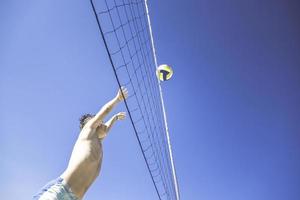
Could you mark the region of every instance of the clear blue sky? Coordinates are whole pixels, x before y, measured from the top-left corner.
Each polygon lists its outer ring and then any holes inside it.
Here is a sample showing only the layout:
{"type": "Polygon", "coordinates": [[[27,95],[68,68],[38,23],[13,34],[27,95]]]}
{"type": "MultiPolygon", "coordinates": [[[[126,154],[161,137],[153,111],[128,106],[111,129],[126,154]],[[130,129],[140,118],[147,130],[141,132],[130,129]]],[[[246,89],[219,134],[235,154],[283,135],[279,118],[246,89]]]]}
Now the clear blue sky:
{"type": "MultiPolygon", "coordinates": [[[[284,199],[298,200],[300,195],[300,105],[300,55],[299,3],[293,0],[253,1],[227,0],[172,0],[156,1],[150,0],[149,5],[159,63],[169,63],[173,68],[175,73],[171,81],[164,83],[163,87],[182,200],[280,200],[284,199]]],[[[0,150],[1,154],[0,189],[2,199],[28,199],[47,182],[57,177],[66,167],[72,148],[78,134],[78,119],[82,113],[95,112],[114,95],[117,89],[117,84],[99,34],[89,1],[33,0],[0,0],[0,150]]],[[[140,199],[151,200],[157,198],[130,123],[128,120],[116,125],[104,143],[104,158],[101,174],[95,183],[88,192],[85,199],[140,199]]],[[[114,111],[125,110],[123,104],[114,111]]]]}

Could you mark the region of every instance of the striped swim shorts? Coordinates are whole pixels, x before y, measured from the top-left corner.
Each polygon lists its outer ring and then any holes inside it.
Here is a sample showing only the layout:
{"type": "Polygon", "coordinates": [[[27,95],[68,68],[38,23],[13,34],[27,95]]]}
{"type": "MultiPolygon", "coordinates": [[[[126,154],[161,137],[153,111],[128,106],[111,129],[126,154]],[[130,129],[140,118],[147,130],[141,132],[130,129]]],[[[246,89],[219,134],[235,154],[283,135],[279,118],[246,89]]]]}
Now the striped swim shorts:
{"type": "Polygon", "coordinates": [[[42,188],[33,198],[33,200],[79,200],[72,191],[71,189],[64,181],[61,177],[60,177],[56,179],[52,181],[51,181],[42,188]]]}

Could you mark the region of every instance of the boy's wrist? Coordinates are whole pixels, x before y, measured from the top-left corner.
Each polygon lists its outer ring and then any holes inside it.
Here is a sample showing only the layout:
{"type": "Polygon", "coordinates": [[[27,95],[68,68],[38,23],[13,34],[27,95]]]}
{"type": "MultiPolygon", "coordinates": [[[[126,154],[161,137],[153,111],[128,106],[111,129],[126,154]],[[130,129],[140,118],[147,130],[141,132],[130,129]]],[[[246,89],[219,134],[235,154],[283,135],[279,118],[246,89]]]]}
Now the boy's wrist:
{"type": "Polygon", "coordinates": [[[120,101],[118,97],[119,96],[117,96],[113,99],[114,103],[119,103],[120,101]]]}

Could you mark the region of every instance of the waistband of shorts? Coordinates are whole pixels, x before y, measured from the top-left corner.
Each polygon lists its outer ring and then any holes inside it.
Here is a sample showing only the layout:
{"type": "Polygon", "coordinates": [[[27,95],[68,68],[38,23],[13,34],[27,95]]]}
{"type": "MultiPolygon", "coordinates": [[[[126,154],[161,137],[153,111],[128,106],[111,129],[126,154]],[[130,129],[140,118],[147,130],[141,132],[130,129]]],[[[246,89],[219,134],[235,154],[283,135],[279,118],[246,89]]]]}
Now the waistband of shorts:
{"type": "Polygon", "coordinates": [[[71,195],[74,200],[81,200],[80,198],[75,195],[71,188],[65,180],[61,177],[60,176],[57,180],[57,182],[61,183],[69,194],[71,195]]]}

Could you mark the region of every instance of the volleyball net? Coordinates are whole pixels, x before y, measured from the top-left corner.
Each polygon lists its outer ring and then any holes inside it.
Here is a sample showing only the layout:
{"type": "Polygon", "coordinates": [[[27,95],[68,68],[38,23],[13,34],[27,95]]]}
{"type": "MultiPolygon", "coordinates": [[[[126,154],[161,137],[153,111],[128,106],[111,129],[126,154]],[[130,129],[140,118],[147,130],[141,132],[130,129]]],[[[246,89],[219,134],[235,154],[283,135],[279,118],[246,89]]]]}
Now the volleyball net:
{"type": "Polygon", "coordinates": [[[125,105],[149,172],[157,194],[159,199],[164,200],[174,199],[179,200],[179,192],[175,169],[167,125],[166,117],[160,84],[156,77],[156,70],[157,64],[151,26],[148,11],[147,2],[143,0],[90,0],[106,50],[119,86],[125,86],[129,92],[129,96],[125,101],[125,105]]]}

